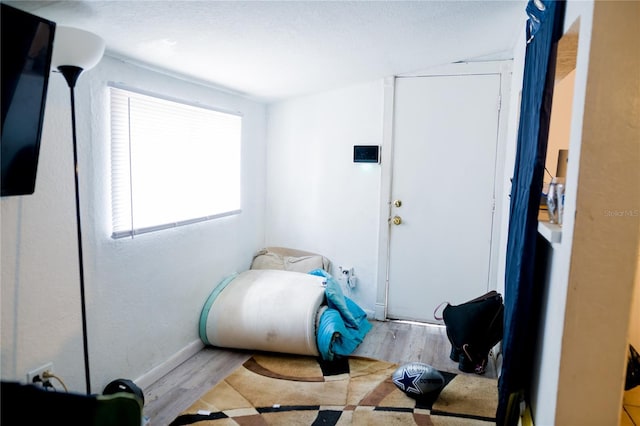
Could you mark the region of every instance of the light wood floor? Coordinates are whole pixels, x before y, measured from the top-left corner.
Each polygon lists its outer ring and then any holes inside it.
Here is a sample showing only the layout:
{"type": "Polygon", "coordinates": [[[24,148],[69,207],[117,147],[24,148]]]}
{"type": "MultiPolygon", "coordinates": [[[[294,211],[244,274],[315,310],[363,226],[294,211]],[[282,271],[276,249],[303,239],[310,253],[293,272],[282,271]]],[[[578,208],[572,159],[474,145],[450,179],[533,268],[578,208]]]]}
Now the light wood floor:
{"type": "Polygon", "coordinates": [[[625,391],[624,395],[623,404],[623,410],[621,418],[620,426],[635,426],[640,425],[640,386],[625,391]]]}
{"type": "MultiPolygon", "coordinates": [[[[166,426],[210,388],[223,379],[250,357],[252,352],[207,347],[169,373],[145,391],[145,400],[144,415],[149,418],[148,426],[166,426]]],[[[363,356],[400,364],[415,361],[426,363],[440,370],[466,375],[457,369],[457,364],[449,359],[450,346],[444,327],[395,321],[371,321],[373,327],[353,355],[363,356]]],[[[497,378],[495,366],[491,358],[484,377],[497,378]]]]}

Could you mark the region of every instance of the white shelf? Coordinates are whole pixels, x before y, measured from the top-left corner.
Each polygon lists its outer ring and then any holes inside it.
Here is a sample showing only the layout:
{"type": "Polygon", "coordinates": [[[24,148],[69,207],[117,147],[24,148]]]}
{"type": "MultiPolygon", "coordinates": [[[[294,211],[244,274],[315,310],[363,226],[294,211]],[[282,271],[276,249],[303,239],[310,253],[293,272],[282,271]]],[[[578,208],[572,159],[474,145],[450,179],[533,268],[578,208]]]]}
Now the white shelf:
{"type": "Polygon", "coordinates": [[[557,224],[553,224],[547,221],[538,221],[538,233],[540,234],[551,243],[560,243],[562,239],[562,226],[557,224]]]}

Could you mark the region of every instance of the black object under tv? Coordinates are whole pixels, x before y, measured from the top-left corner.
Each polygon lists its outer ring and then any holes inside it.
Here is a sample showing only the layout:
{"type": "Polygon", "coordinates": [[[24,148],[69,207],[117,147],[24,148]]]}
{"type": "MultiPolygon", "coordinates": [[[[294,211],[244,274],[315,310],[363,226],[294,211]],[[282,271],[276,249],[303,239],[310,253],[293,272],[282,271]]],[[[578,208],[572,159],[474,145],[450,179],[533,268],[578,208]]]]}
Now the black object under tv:
{"type": "Polygon", "coordinates": [[[1,155],[1,196],[26,195],[34,193],[45,105],[52,57],[55,23],[3,3],[0,4],[1,32],[1,131],[0,135],[1,155]]]}

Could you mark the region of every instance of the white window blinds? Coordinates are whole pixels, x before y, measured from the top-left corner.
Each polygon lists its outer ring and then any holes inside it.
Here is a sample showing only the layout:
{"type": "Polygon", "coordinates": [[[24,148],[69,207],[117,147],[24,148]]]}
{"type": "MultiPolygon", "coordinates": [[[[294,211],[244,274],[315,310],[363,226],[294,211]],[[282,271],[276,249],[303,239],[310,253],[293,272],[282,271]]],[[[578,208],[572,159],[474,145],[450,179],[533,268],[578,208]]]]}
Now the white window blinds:
{"type": "Polygon", "coordinates": [[[111,86],[111,138],[113,237],[118,238],[238,213],[240,212],[241,148],[241,116],[160,98],[111,86]]]}

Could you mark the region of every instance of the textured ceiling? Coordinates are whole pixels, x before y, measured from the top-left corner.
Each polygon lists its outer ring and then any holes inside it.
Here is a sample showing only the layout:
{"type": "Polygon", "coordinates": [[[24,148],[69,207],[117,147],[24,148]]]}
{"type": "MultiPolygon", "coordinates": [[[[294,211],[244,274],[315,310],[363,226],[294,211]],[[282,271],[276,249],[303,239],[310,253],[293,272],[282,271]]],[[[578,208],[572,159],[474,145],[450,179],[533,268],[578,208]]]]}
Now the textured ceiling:
{"type": "Polygon", "coordinates": [[[106,40],[107,54],[236,91],[266,102],[317,92],[392,75],[414,72],[450,62],[478,59],[505,59],[511,57],[511,51],[525,20],[526,0],[408,1],[210,1],[11,1],[7,3],[65,26],[73,26],[94,32],[106,40]]]}

